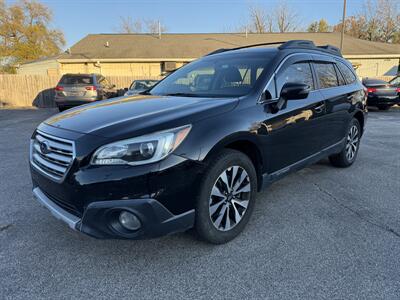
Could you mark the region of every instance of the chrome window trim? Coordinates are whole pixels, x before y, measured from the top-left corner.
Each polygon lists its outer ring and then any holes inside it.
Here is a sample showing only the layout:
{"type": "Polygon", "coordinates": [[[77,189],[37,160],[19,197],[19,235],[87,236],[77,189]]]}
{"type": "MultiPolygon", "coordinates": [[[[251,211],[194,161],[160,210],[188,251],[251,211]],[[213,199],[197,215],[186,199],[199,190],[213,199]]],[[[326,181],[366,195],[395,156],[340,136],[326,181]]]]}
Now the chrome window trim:
{"type": "Polygon", "coordinates": [[[33,161],[33,147],[34,139],[30,139],[30,152],[29,157],[30,163],[35,169],[36,170],[45,176],[54,181],[59,183],[63,181],[69,172],[75,160],[76,156],[76,150],[75,143],[74,141],[47,134],[39,130],[36,130],[36,134],[37,133],[41,135],[50,139],[57,140],[62,142],[71,144],[72,146],[72,154],[71,161],[69,165],[66,169],[64,175],[59,178],[48,172],[47,172],[33,161]]]}
{"type": "Polygon", "coordinates": [[[279,97],[273,98],[275,99],[264,100],[261,99],[262,95],[264,94],[271,82],[275,77],[284,63],[290,58],[295,56],[307,54],[311,54],[309,53],[299,52],[301,53],[293,53],[286,56],[279,64],[266,84],[262,92],[257,101],[257,103],[264,104],[265,104],[267,100],[268,102],[271,101],[271,102],[276,101],[276,99],[279,100],[279,97]]]}

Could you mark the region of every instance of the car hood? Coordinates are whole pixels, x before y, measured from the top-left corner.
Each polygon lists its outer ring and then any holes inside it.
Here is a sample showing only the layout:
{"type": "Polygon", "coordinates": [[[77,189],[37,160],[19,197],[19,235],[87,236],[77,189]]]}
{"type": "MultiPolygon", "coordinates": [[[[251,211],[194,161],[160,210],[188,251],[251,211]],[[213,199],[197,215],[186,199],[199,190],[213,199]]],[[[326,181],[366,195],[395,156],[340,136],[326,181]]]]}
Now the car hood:
{"type": "Polygon", "coordinates": [[[237,98],[223,98],[219,99],[213,98],[182,97],[162,96],[149,96],[139,95],[137,96],[116,98],[77,107],[56,115],[46,120],[44,124],[59,128],[74,131],[80,133],[91,134],[104,137],[120,137],[126,135],[144,134],[159,130],[180,126],[186,124],[193,123],[199,120],[232,110],[235,106],[238,100],[237,98]]]}

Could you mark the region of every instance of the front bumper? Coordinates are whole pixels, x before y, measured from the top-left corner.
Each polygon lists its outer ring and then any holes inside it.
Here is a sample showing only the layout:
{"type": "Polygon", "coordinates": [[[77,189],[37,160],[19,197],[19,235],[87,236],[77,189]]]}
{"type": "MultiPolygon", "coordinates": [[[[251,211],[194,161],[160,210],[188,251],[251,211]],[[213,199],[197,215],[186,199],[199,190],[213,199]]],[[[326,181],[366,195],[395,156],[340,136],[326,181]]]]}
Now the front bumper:
{"type": "Polygon", "coordinates": [[[60,98],[56,98],[55,101],[56,105],[59,107],[66,108],[70,108],[81,105],[86,104],[92,103],[98,100],[98,98],[96,97],[92,97],[90,98],[71,99],[60,98]]]}
{"type": "Polygon", "coordinates": [[[190,210],[184,213],[177,215],[173,214],[159,202],[153,199],[141,199],[123,200],[101,201],[93,202],[88,205],[81,217],[74,215],[52,201],[38,186],[33,189],[33,194],[40,204],[48,209],[53,216],[67,224],[71,228],[96,238],[105,239],[115,238],[124,239],[137,239],[154,238],[173,233],[185,231],[193,227],[194,223],[194,210],[190,210]],[[130,231],[126,230],[117,224],[118,220],[118,216],[121,211],[128,211],[135,214],[139,219],[142,225],[137,231],[130,231]]]}

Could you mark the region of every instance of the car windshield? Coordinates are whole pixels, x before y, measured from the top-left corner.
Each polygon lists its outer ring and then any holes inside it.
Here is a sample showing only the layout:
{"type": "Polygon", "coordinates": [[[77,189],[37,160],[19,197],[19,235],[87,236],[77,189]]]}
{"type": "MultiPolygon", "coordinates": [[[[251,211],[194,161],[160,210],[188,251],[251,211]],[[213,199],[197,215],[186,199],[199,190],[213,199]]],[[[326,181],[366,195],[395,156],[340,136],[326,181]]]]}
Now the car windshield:
{"type": "Polygon", "coordinates": [[[243,53],[232,55],[222,55],[208,56],[184,66],[171,74],[153,88],[149,93],[155,95],[172,95],[192,97],[238,97],[243,96],[249,93],[255,85],[260,76],[272,58],[268,53],[263,52],[250,56],[243,53]]]}
{"type": "Polygon", "coordinates": [[[136,80],[134,81],[133,81],[129,89],[132,90],[145,90],[150,88],[156,84],[157,82],[157,80],[136,80]]]}
{"type": "Polygon", "coordinates": [[[80,75],[65,75],[61,78],[60,83],[63,84],[68,84],[66,85],[75,84],[93,84],[93,78],[92,76],[80,75]]]}

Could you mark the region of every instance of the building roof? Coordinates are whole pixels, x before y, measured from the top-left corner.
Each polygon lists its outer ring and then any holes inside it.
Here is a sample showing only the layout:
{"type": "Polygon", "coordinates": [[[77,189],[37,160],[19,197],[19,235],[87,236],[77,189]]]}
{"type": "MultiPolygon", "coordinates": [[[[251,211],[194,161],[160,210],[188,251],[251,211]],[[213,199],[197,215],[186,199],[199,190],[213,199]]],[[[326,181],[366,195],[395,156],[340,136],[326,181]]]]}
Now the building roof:
{"type": "MultiPolygon", "coordinates": [[[[230,48],[266,42],[272,42],[294,40],[312,40],[317,45],[324,45],[329,44],[340,47],[340,33],[280,33],[248,34],[247,36],[243,33],[211,33],[209,34],[162,34],[160,39],[158,35],[144,34],[89,34],[71,47],[69,53],[64,53],[58,56],[59,61],[78,60],[128,59],[145,60],[153,59],[176,60],[189,60],[197,58],[217,49],[222,48],[230,48]]],[[[372,56],[393,55],[400,56],[400,45],[375,42],[357,39],[349,36],[345,36],[344,43],[343,55],[348,56],[372,56]]]]}

